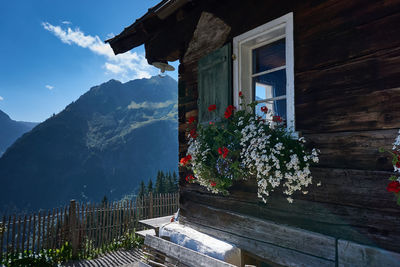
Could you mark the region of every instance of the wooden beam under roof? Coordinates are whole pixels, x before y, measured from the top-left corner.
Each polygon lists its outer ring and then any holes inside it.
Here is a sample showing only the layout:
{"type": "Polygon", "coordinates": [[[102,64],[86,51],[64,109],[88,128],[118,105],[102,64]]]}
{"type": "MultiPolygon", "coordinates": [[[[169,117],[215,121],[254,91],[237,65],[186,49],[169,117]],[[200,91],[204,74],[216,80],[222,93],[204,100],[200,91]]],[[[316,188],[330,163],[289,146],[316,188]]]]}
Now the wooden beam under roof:
{"type": "Polygon", "coordinates": [[[122,53],[126,52],[132,49],[145,43],[157,29],[162,21],[166,19],[178,9],[186,4],[190,0],[163,0],[155,6],[149,9],[148,12],[138,19],[131,25],[127,27],[118,35],[112,38],[105,41],[105,42],[110,44],[111,47],[116,55],[122,53]]]}

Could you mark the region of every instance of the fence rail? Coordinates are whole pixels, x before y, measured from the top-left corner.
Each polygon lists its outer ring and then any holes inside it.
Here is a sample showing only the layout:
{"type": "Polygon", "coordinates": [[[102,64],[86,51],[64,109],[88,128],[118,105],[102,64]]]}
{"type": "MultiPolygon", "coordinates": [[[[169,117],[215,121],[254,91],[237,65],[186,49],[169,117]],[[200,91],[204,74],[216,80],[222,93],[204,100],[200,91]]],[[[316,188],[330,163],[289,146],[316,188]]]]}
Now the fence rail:
{"type": "Polygon", "coordinates": [[[42,250],[49,249],[60,249],[65,242],[71,243],[73,255],[84,254],[89,253],[89,250],[105,247],[129,231],[139,227],[138,220],[153,218],[172,214],[177,211],[179,204],[179,197],[178,193],[172,193],[170,194],[151,194],[134,200],[102,204],[88,204],[78,203],[72,199],[69,205],[63,208],[50,210],[46,212],[41,212],[20,216],[15,215],[4,216],[0,222],[0,263],[3,258],[6,258],[13,254],[38,253],[42,250]]]}

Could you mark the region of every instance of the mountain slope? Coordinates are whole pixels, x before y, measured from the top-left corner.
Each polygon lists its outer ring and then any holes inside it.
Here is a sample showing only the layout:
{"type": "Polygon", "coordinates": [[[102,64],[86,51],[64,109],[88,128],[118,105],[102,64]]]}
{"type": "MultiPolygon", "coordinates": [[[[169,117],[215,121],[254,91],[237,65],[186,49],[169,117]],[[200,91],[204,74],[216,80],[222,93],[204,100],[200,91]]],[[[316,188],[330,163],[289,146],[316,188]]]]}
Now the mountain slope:
{"type": "Polygon", "coordinates": [[[10,118],[7,114],[0,110],[0,157],[6,150],[14,141],[25,133],[31,130],[38,123],[25,122],[15,121],[10,118]]]}
{"type": "Polygon", "coordinates": [[[133,191],[142,179],[147,179],[156,175],[157,170],[176,170],[178,159],[177,114],[177,82],[169,77],[154,77],[150,79],[134,80],[124,84],[114,80],[92,88],[75,102],[67,106],[63,111],[40,124],[13,144],[0,160],[0,180],[3,185],[0,191],[0,209],[4,211],[28,209],[50,208],[60,206],[72,199],[87,201],[100,201],[105,194],[109,199],[117,199],[133,191]]]}

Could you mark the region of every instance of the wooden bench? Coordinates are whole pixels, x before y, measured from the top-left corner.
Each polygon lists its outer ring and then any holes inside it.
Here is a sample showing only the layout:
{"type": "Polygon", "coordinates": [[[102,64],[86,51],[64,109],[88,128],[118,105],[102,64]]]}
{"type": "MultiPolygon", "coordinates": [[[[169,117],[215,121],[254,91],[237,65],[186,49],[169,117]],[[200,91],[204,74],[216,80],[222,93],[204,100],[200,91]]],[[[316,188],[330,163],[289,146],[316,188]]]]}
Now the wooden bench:
{"type": "Polygon", "coordinates": [[[160,227],[170,222],[173,215],[169,215],[167,216],[161,217],[143,220],[140,220],[139,223],[148,229],[136,232],[136,234],[144,238],[146,237],[146,235],[158,236],[159,230],[160,227]]]}
{"type": "Polygon", "coordinates": [[[141,237],[144,238],[147,236],[145,235],[149,235],[156,236],[156,232],[155,229],[147,229],[145,230],[137,231],[136,234],[141,237]]]}
{"type": "Polygon", "coordinates": [[[236,267],[233,265],[225,262],[200,253],[155,236],[150,235],[146,235],[144,243],[144,253],[145,257],[144,259],[145,263],[151,266],[164,267],[171,267],[175,266],[188,267],[236,267]]]}

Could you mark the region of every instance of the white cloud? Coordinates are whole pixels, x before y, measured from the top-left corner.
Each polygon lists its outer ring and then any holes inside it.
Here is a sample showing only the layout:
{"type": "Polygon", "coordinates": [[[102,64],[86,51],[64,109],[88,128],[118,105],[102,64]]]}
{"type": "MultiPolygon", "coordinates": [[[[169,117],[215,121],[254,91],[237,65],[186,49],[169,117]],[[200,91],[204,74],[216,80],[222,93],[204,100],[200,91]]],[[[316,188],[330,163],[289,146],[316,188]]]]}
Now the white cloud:
{"type": "Polygon", "coordinates": [[[119,66],[120,65],[111,64],[113,63],[106,62],[105,64],[105,68],[109,71],[116,74],[122,74],[126,73],[126,70],[119,66]]]}
{"type": "Polygon", "coordinates": [[[54,87],[55,86],[47,85],[45,87],[50,90],[52,90],[54,87]]]}
{"type": "Polygon", "coordinates": [[[1,95],[0,97],[0,101],[3,101],[4,99],[1,95]]]}
{"type": "Polygon", "coordinates": [[[97,36],[85,35],[79,28],[71,29],[69,26],[66,30],[59,26],[55,26],[47,22],[43,22],[42,25],[45,29],[52,33],[64,43],[71,45],[77,45],[83,48],[87,48],[94,53],[105,57],[106,61],[103,66],[109,74],[119,75],[119,79],[123,81],[139,78],[148,78],[158,73],[156,69],[147,63],[144,55],[129,51],[125,53],[115,56],[110,46],[106,44],[97,36]]]}
{"type": "Polygon", "coordinates": [[[62,21],[61,23],[67,25],[69,25],[73,23],[69,21],[64,20],[66,21],[62,21]]]}
{"type": "Polygon", "coordinates": [[[147,109],[151,109],[164,108],[176,103],[177,102],[172,101],[168,100],[170,101],[160,102],[149,102],[145,101],[141,103],[137,103],[133,101],[132,101],[128,107],[128,109],[138,109],[142,108],[147,109]]]}

